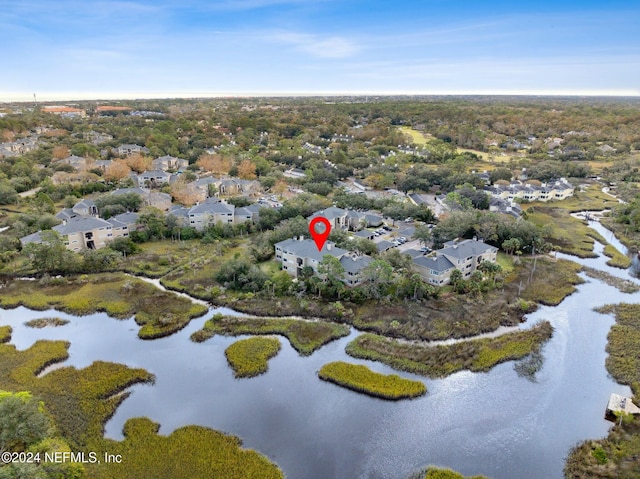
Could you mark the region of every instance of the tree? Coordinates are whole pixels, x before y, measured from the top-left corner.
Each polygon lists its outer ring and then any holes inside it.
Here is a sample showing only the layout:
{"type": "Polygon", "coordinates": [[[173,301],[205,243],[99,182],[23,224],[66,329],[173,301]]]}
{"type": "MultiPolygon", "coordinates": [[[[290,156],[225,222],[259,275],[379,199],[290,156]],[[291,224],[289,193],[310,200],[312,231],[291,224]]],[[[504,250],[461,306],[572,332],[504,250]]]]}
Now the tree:
{"type": "Polygon", "coordinates": [[[59,145],[54,147],[52,151],[52,155],[53,159],[58,160],[66,158],[70,156],[70,152],[68,147],[64,145],[59,145]]]}
{"type": "Polygon", "coordinates": [[[131,172],[131,170],[124,160],[115,160],[105,169],[104,178],[109,181],[119,181],[127,177],[131,172]]]}
{"type": "Polygon", "coordinates": [[[227,175],[231,169],[232,165],[232,161],[231,159],[220,154],[215,154],[211,155],[207,153],[200,155],[196,163],[201,168],[217,176],[227,175]]]}
{"type": "Polygon", "coordinates": [[[493,280],[494,286],[495,284],[497,275],[502,272],[502,268],[499,264],[484,260],[478,265],[477,270],[479,271],[489,278],[493,280]]]}
{"type": "Polygon", "coordinates": [[[23,254],[29,258],[32,267],[38,271],[50,273],[68,273],[75,270],[77,261],[75,255],[67,249],[58,233],[52,230],[45,230],[40,232],[41,243],[28,243],[23,249],[23,254]]]}
{"type": "Polygon", "coordinates": [[[164,214],[158,208],[152,207],[147,207],[139,214],[138,223],[143,226],[147,239],[156,240],[160,240],[167,236],[167,229],[165,223],[164,214]]]}
{"type": "Polygon", "coordinates": [[[170,186],[170,192],[173,198],[180,203],[186,206],[191,206],[201,199],[202,195],[194,186],[187,183],[182,174],[179,179],[170,186]]]}
{"type": "Polygon", "coordinates": [[[425,226],[420,225],[416,227],[412,238],[419,240],[420,244],[426,247],[431,241],[432,237],[432,233],[431,229],[425,226]]]}
{"type": "Polygon", "coordinates": [[[12,204],[16,202],[18,197],[16,189],[9,182],[4,180],[0,180],[0,204],[6,205],[7,204],[12,204]]]}
{"type": "Polygon", "coordinates": [[[521,244],[520,240],[517,238],[512,238],[505,240],[502,244],[502,249],[508,254],[513,254],[520,250],[521,244]]]}
{"type": "Polygon", "coordinates": [[[256,174],[256,165],[249,160],[243,160],[238,166],[238,177],[242,179],[251,180],[256,179],[257,175],[256,174]]]}
{"type": "Polygon", "coordinates": [[[70,462],[54,463],[44,461],[45,454],[50,454],[56,452],[71,452],[68,444],[62,439],[55,437],[51,437],[53,433],[53,425],[44,411],[44,404],[36,399],[28,392],[19,392],[15,393],[0,391],[0,453],[7,452],[31,452],[36,457],[40,456],[40,461],[30,463],[16,461],[5,465],[0,462],[0,478],[5,479],[78,479],[84,476],[84,468],[82,464],[70,462]]]}
{"type": "Polygon", "coordinates": [[[386,292],[387,287],[392,283],[393,268],[387,261],[378,259],[379,260],[374,260],[361,270],[360,277],[363,282],[361,287],[371,298],[380,299],[386,292]]]}
{"type": "Polygon", "coordinates": [[[19,452],[25,451],[27,447],[42,440],[50,434],[52,425],[45,413],[43,403],[33,398],[29,392],[12,393],[0,391],[0,452],[9,451],[19,452]]]}
{"type": "Polygon", "coordinates": [[[343,266],[338,258],[330,255],[325,255],[318,266],[318,273],[323,280],[325,285],[325,290],[331,295],[335,294],[339,299],[341,293],[344,288],[344,284],[342,281],[345,271],[343,266]]]}
{"type": "Polygon", "coordinates": [[[151,162],[151,158],[143,156],[139,153],[134,153],[126,158],[125,161],[126,165],[132,170],[138,172],[136,173],[141,173],[150,169],[152,164],[151,162]]]}

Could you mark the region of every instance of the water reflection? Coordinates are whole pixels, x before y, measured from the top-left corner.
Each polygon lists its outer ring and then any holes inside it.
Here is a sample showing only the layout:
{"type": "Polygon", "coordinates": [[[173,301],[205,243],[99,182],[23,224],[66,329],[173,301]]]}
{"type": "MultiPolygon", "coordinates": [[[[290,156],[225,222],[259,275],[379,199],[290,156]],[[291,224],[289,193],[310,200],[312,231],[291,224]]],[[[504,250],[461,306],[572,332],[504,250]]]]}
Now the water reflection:
{"type": "MultiPolygon", "coordinates": [[[[640,294],[626,295],[597,280],[584,277],[588,281],[557,307],[542,307],[521,326],[526,329],[542,320],[549,320],[555,329],[553,337],[544,348],[545,362],[534,383],[517,376],[512,363],[503,364],[486,373],[460,372],[442,380],[426,380],[428,395],[415,400],[396,403],[365,397],[317,379],[316,372],[325,362],[349,359],[343,348],[358,332],[329,344],[310,357],[300,357],[284,338],[281,353],[270,362],[268,373],[257,378],[236,380],[228,367],[223,352],[236,338],[216,337],[202,344],[193,344],[188,336],[202,326],[207,316],[195,320],[174,336],[151,341],[138,340],[135,321],[110,319],[104,314],[77,317],[53,311],[36,312],[21,308],[0,312],[0,324],[9,324],[14,328],[13,343],[23,350],[39,339],[66,339],[71,341],[69,364],[82,368],[97,360],[115,361],[146,369],[156,375],[156,384],[136,386],[106,426],[106,435],[119,440],[124,422],[131,417],[147,416],[161,424],[160,432],[166,434],[183,425],[199,424],[240,436],[247,447],[255,448],[280,465],[290,479],[368,478],[403,479],[411,472],[429,463],[454,468],[465,474],[484,474],[495,479],[561,478],[564,460],[570,448],[578,441],[606,436],[610,424],[602,418],[610,392],[629,395],[629,388],[614,383],[604,369],[606,337],[614,318],[596,313],[591,309],[606,303],[639,302],[640,294]],[[60,328],[31,329],[22,325],[26,320],[56,315],[72,322],[60,328]]],[[[578,261],[626,278],[626,271],[607,267],[603,257],[578,261]]],[[[393,371],[382,364],[356,360],[386,374],[393,371]]]]}

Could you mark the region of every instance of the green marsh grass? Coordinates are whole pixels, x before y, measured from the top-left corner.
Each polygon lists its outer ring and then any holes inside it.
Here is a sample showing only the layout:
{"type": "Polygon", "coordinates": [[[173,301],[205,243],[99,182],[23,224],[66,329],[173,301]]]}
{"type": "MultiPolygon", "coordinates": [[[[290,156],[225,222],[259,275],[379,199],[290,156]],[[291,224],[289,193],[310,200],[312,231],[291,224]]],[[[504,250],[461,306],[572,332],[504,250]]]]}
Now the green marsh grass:
{"type": "Polygon", "coordinates": [[[57,327],[65,325],[69,323],[69,321],[61,318],[55,317],[51,317],[49,318],[39,318],[28,321],[24,323],[28,327],[41,329],[47,327],[57,327]]]}
{"type": "Polygon", "coordinates": [[[419,472],[412,474],[408,479],[489,479],[485,476],[481,476],[479,475],[466,477],[459,473],[450,469],[446,469],[435,467],[429,467],[419,472]]]}
{"type": "Polygon", "coordinates": [[[206,313],[207,308],[170,292],[160,291],[154,286],[143,281],[118,273],[55,279],[43,279],[39,281],[15,281],[3,288],[3,294],[0,298],[0,307],[12,308],[22,305],[32,309],[42,310],[53,307],[72,314],[83,315],[103,311],[113,317],[124,319],[135,315],[136,322],[141,328],[138,334],[141,339],[152,339],[169,335],[183,328],[192,319],[206,313]]]}
{"type": "Polygon", "coordinates": [[[394,368],[434,378],[444,377],[464,369],[477,372],[489,370],[496,365],[506,361],[519,359],[539,350],[544,342],[551,338],[553,329],[549,322],[544,321],[530,329],[506,334],[497,337],[463,341],[449,345],[430,346],[419,343],[407,343],[371,334],[362,334],[347,345],[346,352],[353,357],[378,361],[382,362],[394,368]]]}
{"type": "Polygon", "coordinates": [[[12,332],[12,328],[9,326],[0,326],[0,343],[4,343],[10,341],[12,332]]]}
{"type": "Polygon", "coordinates": [[[168,479],[184,478],[197,479],[213,478],[236,479],[256,478],[263,479],[284,479],[283,475],[279,468],[264,456],[255,451],[241,448],[242,443],[239,438],[199,426],[190,426],[179,428],[166,437],[158,434],[159,425],[146,418],[138,418],[127,421],[124,427],[125,441],[116,441],[104,439],[97,443],[97,447],[112,454],[122,454],[122,463],[97,464],[87,465],[88,476],[94,479],[137,479],[141,478],[168,479]]]}
{"type": "Polygon", "coordinates": [[[285,336],[294,348],[302,355],[309,355],[328,342],[349,335],[349,327],[345,325],[323,321],[309,321],[291,318],[244,317],[216,315],[205,323],[203,329],[192,334],[191,339],[195,342],[202,342],[218,334],[229,336],[235,336],[247,334],[256,335],[271,335],[275,334],[285,336]]]}
{"type": "MultiPolygon", "coordinates": [[[[523,284],[524,286],[521,296],[522,299],[546,305],[558,305],[567,296],[576,291],[575,285],[584,283],[583,279],[579,277],[577,273],[581,271],[581,266],[574,262],[566,260],[562,260],[553,261],[544,259],[536,261],[536,269],[523,284]],[[530,278],[531,282],[527,282],[530,278]]],[[[533,260],[526,260],[531,263],[533,260]]]]}
{"type": "Polygon", "coordinates": [[[603,271],[584,266],[582,268],[586,275],[593,278],[601,280],[607,284],[616,288],[623,293],[631,294],[640,291],[640,285],[632,281],[623,279],[603,271]]]}
{"type": "Polygon", "coordinates": [[[268,360],[276,356],[280,350],[281,346],[280,342],[277,338],[263,337],[253,337],[237,341],[226,348],[225,355],[229,364],[233,370],[236,377],[253,377],[266,372],[268,368],[268,360]]]}
{"type": "Polygon", "coordinates": [[[603,254],[611,259],[607,261],[607,265],[618,268],[622,269],[626,269],[630,267],[633,261],[627,256],[618,251],[613,245],[607,244],[604,248],[603,254]]]}
{"type": "Polygon", "coordinates": [[[81,370],[71,367],[67,367],[55,370],[41,377],[36,376],[47,366],[67,359],[69,343],[62,341],[38,341],[27,350],[19,351],[13,345],[7,344],[0,345],[0,389],[11,391],[30,391],[45,402],[47,410],[52,416],[62,435],[75,447],[85,447],[91,437],[101,437],[105,421],[113,415],[117,406],[126,396],[116,394],[133,384],[152,381],[153,376],[142,369],[130,369],[123,365],[103,362],[97,362],[81,370]]]}
{"type": "MultiPolygon", "coordinates": [[[[640,478],[640,417],[627,417],[610,429],[608,436],[604,439],[584,441],[570,451],[564,469],[565,477],[576,479],[585,479],[595,477],[605,479],[640,478]]],[[[635,404],[640,403],[640,304],[630,304],[623,303],[615,305],[610,304],[595,309],[601,314],[615,314],[616,323],[610,330],[606,349],[608,354],[605,364],[607,370],[618,383],[630,385],[635,395],[635,404]]]]}
{"type": "Polygon", "coordinates": [[[394,374],[386,375],[372,371],[366,366],[337,361],[323,365],[318,374],[321,379],[334,383],[340,386],[378,398],[392,400],[396,400],[419,397],[426,393],[426,388],[423,382],[406,379],[394,374]]]}
{"type": "Polygon", "coordinates": [[[41,377],[36,377],[47,365],[67,359],[69,343],[61,341],[38,341],[29,349],[20,352],[12,345],[0,344],[0,390],[15,391],[29,391],[44,402],[46,410],[54,420],[57,432],[68,442],[74,452],[104,451],[122,455],[122,463],[85,464],[87,477],[94,479],[136,479],[140,478],[171,479],[179,477],[198,479],[217,477],[236,479],[251,477],[270,479],[283,479],[281,471],[264,456],[254,451],[242,449],[240,439],[202,427],[192,426],[180,428],[167,437],[156,434],[159,426],[144,418],[132,419],[125,424],[125,441],[115,441],[104,438],[104,425],[128,394],[124,390],[134,384],[153,381],[153,376],[142,369],[132,369],[120,364],[96,362],[83,369],[68,367],[54,370],[41,377]]]}

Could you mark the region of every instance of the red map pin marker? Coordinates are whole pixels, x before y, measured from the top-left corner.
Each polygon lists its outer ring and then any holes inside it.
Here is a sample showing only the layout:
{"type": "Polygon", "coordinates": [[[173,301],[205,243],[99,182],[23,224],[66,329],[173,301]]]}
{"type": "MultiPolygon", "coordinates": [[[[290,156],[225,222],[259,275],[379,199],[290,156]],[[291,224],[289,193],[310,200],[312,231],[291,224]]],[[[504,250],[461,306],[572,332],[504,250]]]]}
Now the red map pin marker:
{"type": "Polygon", "coordinates": [[[309,226],[310,233],[319,251],[321,251],[331,231],[331,225],[330,221],[326,218],[322,217],[317,217],[312,219],[309,226]],[[315,229],[318,224],[323,224],[325,227],[323,232],[319,232],[315,229]]]}

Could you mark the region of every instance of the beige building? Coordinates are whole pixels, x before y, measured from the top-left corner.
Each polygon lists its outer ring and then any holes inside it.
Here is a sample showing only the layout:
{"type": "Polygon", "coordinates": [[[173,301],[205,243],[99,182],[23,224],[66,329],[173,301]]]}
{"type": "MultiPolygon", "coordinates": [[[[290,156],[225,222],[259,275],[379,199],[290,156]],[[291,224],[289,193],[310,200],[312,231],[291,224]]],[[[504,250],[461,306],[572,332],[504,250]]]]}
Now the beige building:
{"type": "MultiPolygon", "coordinates": [[[[113,239],[112,225],[108,222],[99,218],[91,217],[78,216],[67,220],[63,220],[62,224],[53,227],[52,230],[58,232],[62,238],[67,248],[72,251],[77,252],[89,249],[99,249],[105,247],[109,241],[113,239]]],[[[20,239],[23,245],[30,243],[42,243],[40,232],[38,232],[20,239]]]]}
{"type": "Polygon", "coordinates": [[[506,200],[513,200],[517,199],[529,201],[540,201],[544,202],[552,200],[562,200],[573,196],[574,188],[566,179],[562,178],[550,183],[544,183],[540,186],[528,183],[515,182],[508,185],[494,185],[484,189],[494,197],[506,200]]]}
{"type": "Polygon", "coordinates": [[[365,255],[358,255],[338,247],[328,240],[320,251],[313,240],[301,237],[286,240],[275,244],[275,257],[282,265],[283,271],[296,278],[301,274],[303,268],[309,267],[317,274],[318,266],[326,254],[338,259],[344,269],[344,274],[342,281],[349,286],[356,286],[362,282],[360,272],[374,260],[370,257],[365,255]]]}
{"type": "Polygon", "coordinates": [[[461,271],[463,278],[467,279],[477,268],[483,261],[496,262],[498,249],[481,241],[473,240],[465,240],[458,242],[447,242],[443,248],[428,256],[421,255],[413,258],[414,266],[424,281],[438,286],[448,284],[450,279],[451,273],[456,269],[461,271]]]}

